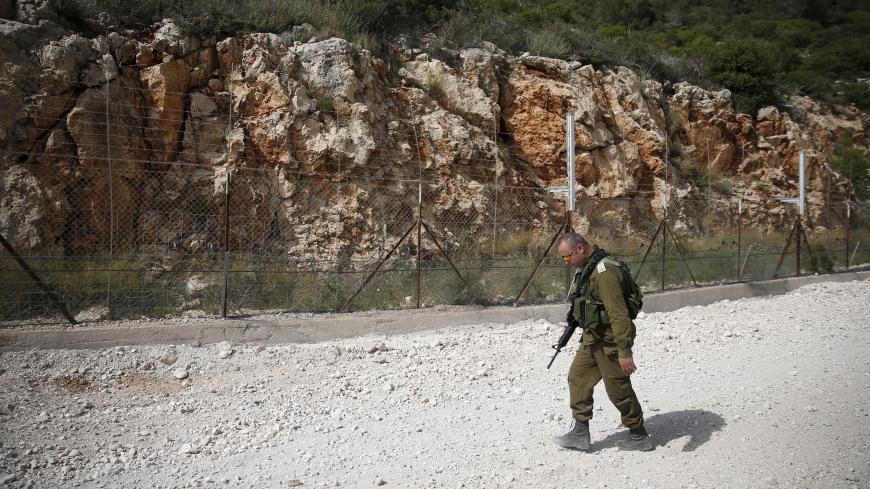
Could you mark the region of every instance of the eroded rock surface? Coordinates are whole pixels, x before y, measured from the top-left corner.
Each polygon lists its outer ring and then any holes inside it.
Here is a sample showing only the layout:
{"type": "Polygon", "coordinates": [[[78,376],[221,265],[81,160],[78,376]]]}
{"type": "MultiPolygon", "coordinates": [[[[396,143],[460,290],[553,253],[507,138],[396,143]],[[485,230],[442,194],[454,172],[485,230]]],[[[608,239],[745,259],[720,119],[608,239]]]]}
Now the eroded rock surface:
{"type": "MultiPolygon", "coordinates": [[[[184,36],[168,19],[137,39],[119,31],[90,39],[42,21],[38,37],[27,19],[46,14],[47,2],[21,2],[17,21],[4,21],[0,33],[0,99],[6,108],[0,118],[4,188],[16,189],[4,196],[0,232],[25,251],[97,251],[108,238],[132,246],[154,244],[195,252],[223,247],[221,228],[229,168],[230,243],[240,250],[265,249],[307,259],[379,255],[389,241],[399,237],[418,205],[415,179],[423,175],[426,220],[460,226],[470,235],[492,229],[494,218],[548,232],[562,219],[562,203],[545,189],[565,184],[565,113],[575,112],[576,167],[581,196],[575,225],[585,232],[618,220],[628,233],[644,231],[666,203],[678,229],[698,233],[707,225],[694,209],[704,207],[711,213],[734,208],[738,193],[699,191],[689,171],[700,166],[730,186],[740,186],[748,225],[783,226],[788,214],[778,198],[793,191],[799,150],[808,151],[808,222],[831,227],[822,212],[833,194],[848,194],[847,180],[828,169],[824,156],[843,136],[865,146],[870,118],[853,108],[827,106],[806,98],[791,98],[787,112],[765,107],[754,117],[734,112],[728,91],[712,92],[683,83],[665,88],[625,68],[602,70],[534,56],[512,57],[490,45],[461,51],[445,62],[413,50],[401,52],[403,66],[397,70],[343,39],[329,38],[300,43],[285,35],[255,34],[221,40],[184,36]]],[[[457,229],[437,228],[447,246],[461,246],[457,229]]]]}

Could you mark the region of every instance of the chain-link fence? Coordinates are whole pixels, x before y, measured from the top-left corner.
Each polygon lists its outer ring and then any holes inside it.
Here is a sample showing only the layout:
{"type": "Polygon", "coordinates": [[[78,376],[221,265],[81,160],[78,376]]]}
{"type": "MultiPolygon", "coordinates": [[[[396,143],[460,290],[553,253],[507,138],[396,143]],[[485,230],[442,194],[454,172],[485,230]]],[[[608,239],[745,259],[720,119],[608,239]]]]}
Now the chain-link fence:
{"type": "MultiPolygon", "coordinates": [[[[0,222],[5,233],[0,268],[0,322],[65,321],[65,313],[84,321],[105,318],[242,315],[271,311],[334,311],[453,304],[507,305],[515,303],[524,284],[523,303],[563,301],[572,273],[547,249],[567,221],[564,200],[523,175],[510,149],[496,149],[492,160],[479,156],[451,165],[433,163],[432,148],[449,143],[419,129],[413,119],[385,126],[396,147],[374,149],[369,158],[381,164],[381,170],[356,166],[344,156],[289,141],[290,154],[265,146],[252,147],[248,126],[233,117],[231,98],[182,95],[158,113],[146,98],[152,95],[120,80],[87,91],[65,117],[29,148],[30,133],[9,139],[0,176],[0,222]]],[[[777,224],[758,217],[765,206],[743,202],[744,188],[701,189],[677,199],[661,199],[662,189],[645,188],[608,197],[580,188],[571,224],[631,267],[644,291],[787,276],[801,273],[840,271],[870,262],[870,207],[828,187],[811,221],[795,230],[795,214],[779,216],[777,224]]]]}

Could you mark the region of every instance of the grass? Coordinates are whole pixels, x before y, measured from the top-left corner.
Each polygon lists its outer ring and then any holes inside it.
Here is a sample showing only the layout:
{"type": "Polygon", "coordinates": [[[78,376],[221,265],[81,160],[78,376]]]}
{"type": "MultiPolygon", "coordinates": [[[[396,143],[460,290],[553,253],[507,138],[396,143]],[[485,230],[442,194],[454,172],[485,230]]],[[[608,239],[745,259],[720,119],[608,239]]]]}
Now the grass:
{"type": "MultiPolygon", "coordinates": [[[[193,275],[214,275],[214,273],[163,270],[161,265],[153,261],[133,258],[100,259],[96,258],[24,257],[40,279],[46,284],[61,298],[74,316],[94,306],[109,305],[112,319],[120,319],[140,317],[163,317],[179,313],[186,308],[216,311],[219,297],[213,287],[206,288],[194,298],[187,296],[185,289],[188,278],[193,275]]],[[[15,262],[3,254],[0,258],[0,281],[6,285],[0,289],[0,320],[12,319],[16,320],[57,315],[57,311],[45,294],[15,262]]],[[[201,262],[194,264],[188,261],[182,269],[197,270],[208,264],[201,262]]]]}
{"type": "Polygon", "coordinates": [[[328,96],[324,96],[317,99],[316,104],[317,109],[322,112],[335,113],[335,103],[334,98],[328,96]]]}
{"type": "MultiPolygon", "coordinates": [[[[198,309],[212,315],[218,315],[222,289],[222,260],[214,256],[192,255],[172,258],[61,259],[57,258],[25,258],[40,277],[63,297],[74,315],[96,305],[111,304],[112,318],[164,317],[180,315],[186,309],[198,309]],[[191,297],[185,289],[194,274],[209,285],[191,297]]],[[[665,289],[692,286],[688,266],[699,285],[736,282],[738,269],[752,246],[741,280],[773,279],[787,235],[783,233],[761,233],[747,229],[742,236],[741,257],[737,255],[736,234],[728,232],[679,239],[686,258],[684,263],[672,242],[668,242],[663,262],[660,242],[655,244],[642,268],[640,263],[644,249],[640,241],[602,240],[596,242],[629,265],[645,293],[662,288],[662,266],[665,289]]],[[[310,263],[293,261],[283,257],[234,255],[230,263],[227,294],[229,310],[247,312],[266,310],[324,312],[341,310],[373,268],[373,262],[310,263]]],[[[464,279],[460,279],[446,260],[427,260],[421,264],[421,302],[427,305],[448,304],[493,305],[511,304],[534,268],[543,246],[534,232],[513,234],[510,244],[497,243],[498,258],[493,260],[491,243],[480,250],[480,255],[452,257],[464,279]]],[[[352,301],[351,310],[416,308],[417,273],[415,261],[408,259],[388,262],[352,301]]],[[[40,289],[6,256],[0,256],[0,318],[7,321],[59,316],[40,289]]],[[[816,259],[815,264],[804,246],[802,250],[802,274],[845,270],[847,252],[843,231],[807,235],[816,259]]],[[[534,276],[522,299],[523,304],[564,301],[571,274],[552,253],[534,276]]],[[[853,265],[870,263],[870,229],[862,228],[850,232],[849,255],[860,240],[861,244],[853,265]]],[[[794,276],[796,253],[792,246],[776,277],[794,276]]]]}
{"type": "Polygon", "coordinates": [[[430,97],[435,100],[440,104],[445,105],[447,96],[445,89],[446,81],[443,74],[430,74],[427,80],[426,84],[430,97]]]}
{"type": "Polygon", "coordinates": [[[571,54],[571,47],[562,33],[557,33],[550,29],[544,29],[531,32],[528,36],[528,49],[532,54],[545,57],[563,59],[567,57],[571,54]]]}

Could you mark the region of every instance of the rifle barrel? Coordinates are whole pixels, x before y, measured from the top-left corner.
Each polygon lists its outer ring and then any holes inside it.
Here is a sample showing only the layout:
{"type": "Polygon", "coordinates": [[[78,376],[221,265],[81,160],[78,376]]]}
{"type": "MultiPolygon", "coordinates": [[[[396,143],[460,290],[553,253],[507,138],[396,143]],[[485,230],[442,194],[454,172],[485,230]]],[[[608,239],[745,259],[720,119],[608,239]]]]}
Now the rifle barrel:
{"type": "Polygon", "coordinates": [[[553,363],[556,357],[559,353],[560,352],[560,348],[557,348],[555,352],[547,366],[547,369],[549,369],[553,363]]]}

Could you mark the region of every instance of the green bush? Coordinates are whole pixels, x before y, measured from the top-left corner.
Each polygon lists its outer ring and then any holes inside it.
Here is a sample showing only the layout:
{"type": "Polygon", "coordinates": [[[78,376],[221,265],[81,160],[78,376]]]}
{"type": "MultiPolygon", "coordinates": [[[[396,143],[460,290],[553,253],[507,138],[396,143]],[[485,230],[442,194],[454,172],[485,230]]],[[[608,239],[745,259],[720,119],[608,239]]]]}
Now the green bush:
{"type": "Polygon", "coordinates": [[[316,102],[317,109],[322,112],[335,113],[335,105],[334,98],[329,96],[324,96],[317,99],[316,102]]]}
{"type": "Polygon", "coordinates": [[[729,41],[716,47],[708,55],[709,66],[714,80],[734,92],[734,101],[736,109],[742,112],[753,114],[764,105],[775,103],[777,99],[775,91],[777,84],[775,67],[776,61],[773,57],[773,51],[772,46],[761,41],[741,39],[729,41]]]}
{"type": "Polygon", "coordinates": [[[390,56],[388,46],[400,44],[426,48],[435,57],[447,59],[443,49],[475,46],[486,40],[515,55],[526,51],[545,56],[575,59],[586,63],[627,66],[658,80],[689,81],[707,88],[726,87],[732,91],[738,110],[753,114],[762,105],[776,103],[780,94],[801,93],[833,102],[853,103],[863,108],[870,108],[870,89],[860,80],[870,77],[870,16],[866,2],[796,2],[781,0],[760,3],[705,0],[553,0],[523,3],[517,0],[307,0],[141,0],[133,3],[120,0],[51,0],[59,14],[84,30],[97,11],[108,11],[126,25],[144,27],[169,16],[186,32],[199,35],[229,36],[258,31],[279,33],[305,22],[314,25],[323,36],[341,36],[382,57],[390,56]]]}
{"type": "Polygon", "coordinates": [[[850,140],[836,146],[833,151],[828,157],[828,162],[834,170],[850,179],[852,187],[856,197],[862,200],[870,199],[870,151],[853,145],[850,140]]]}

